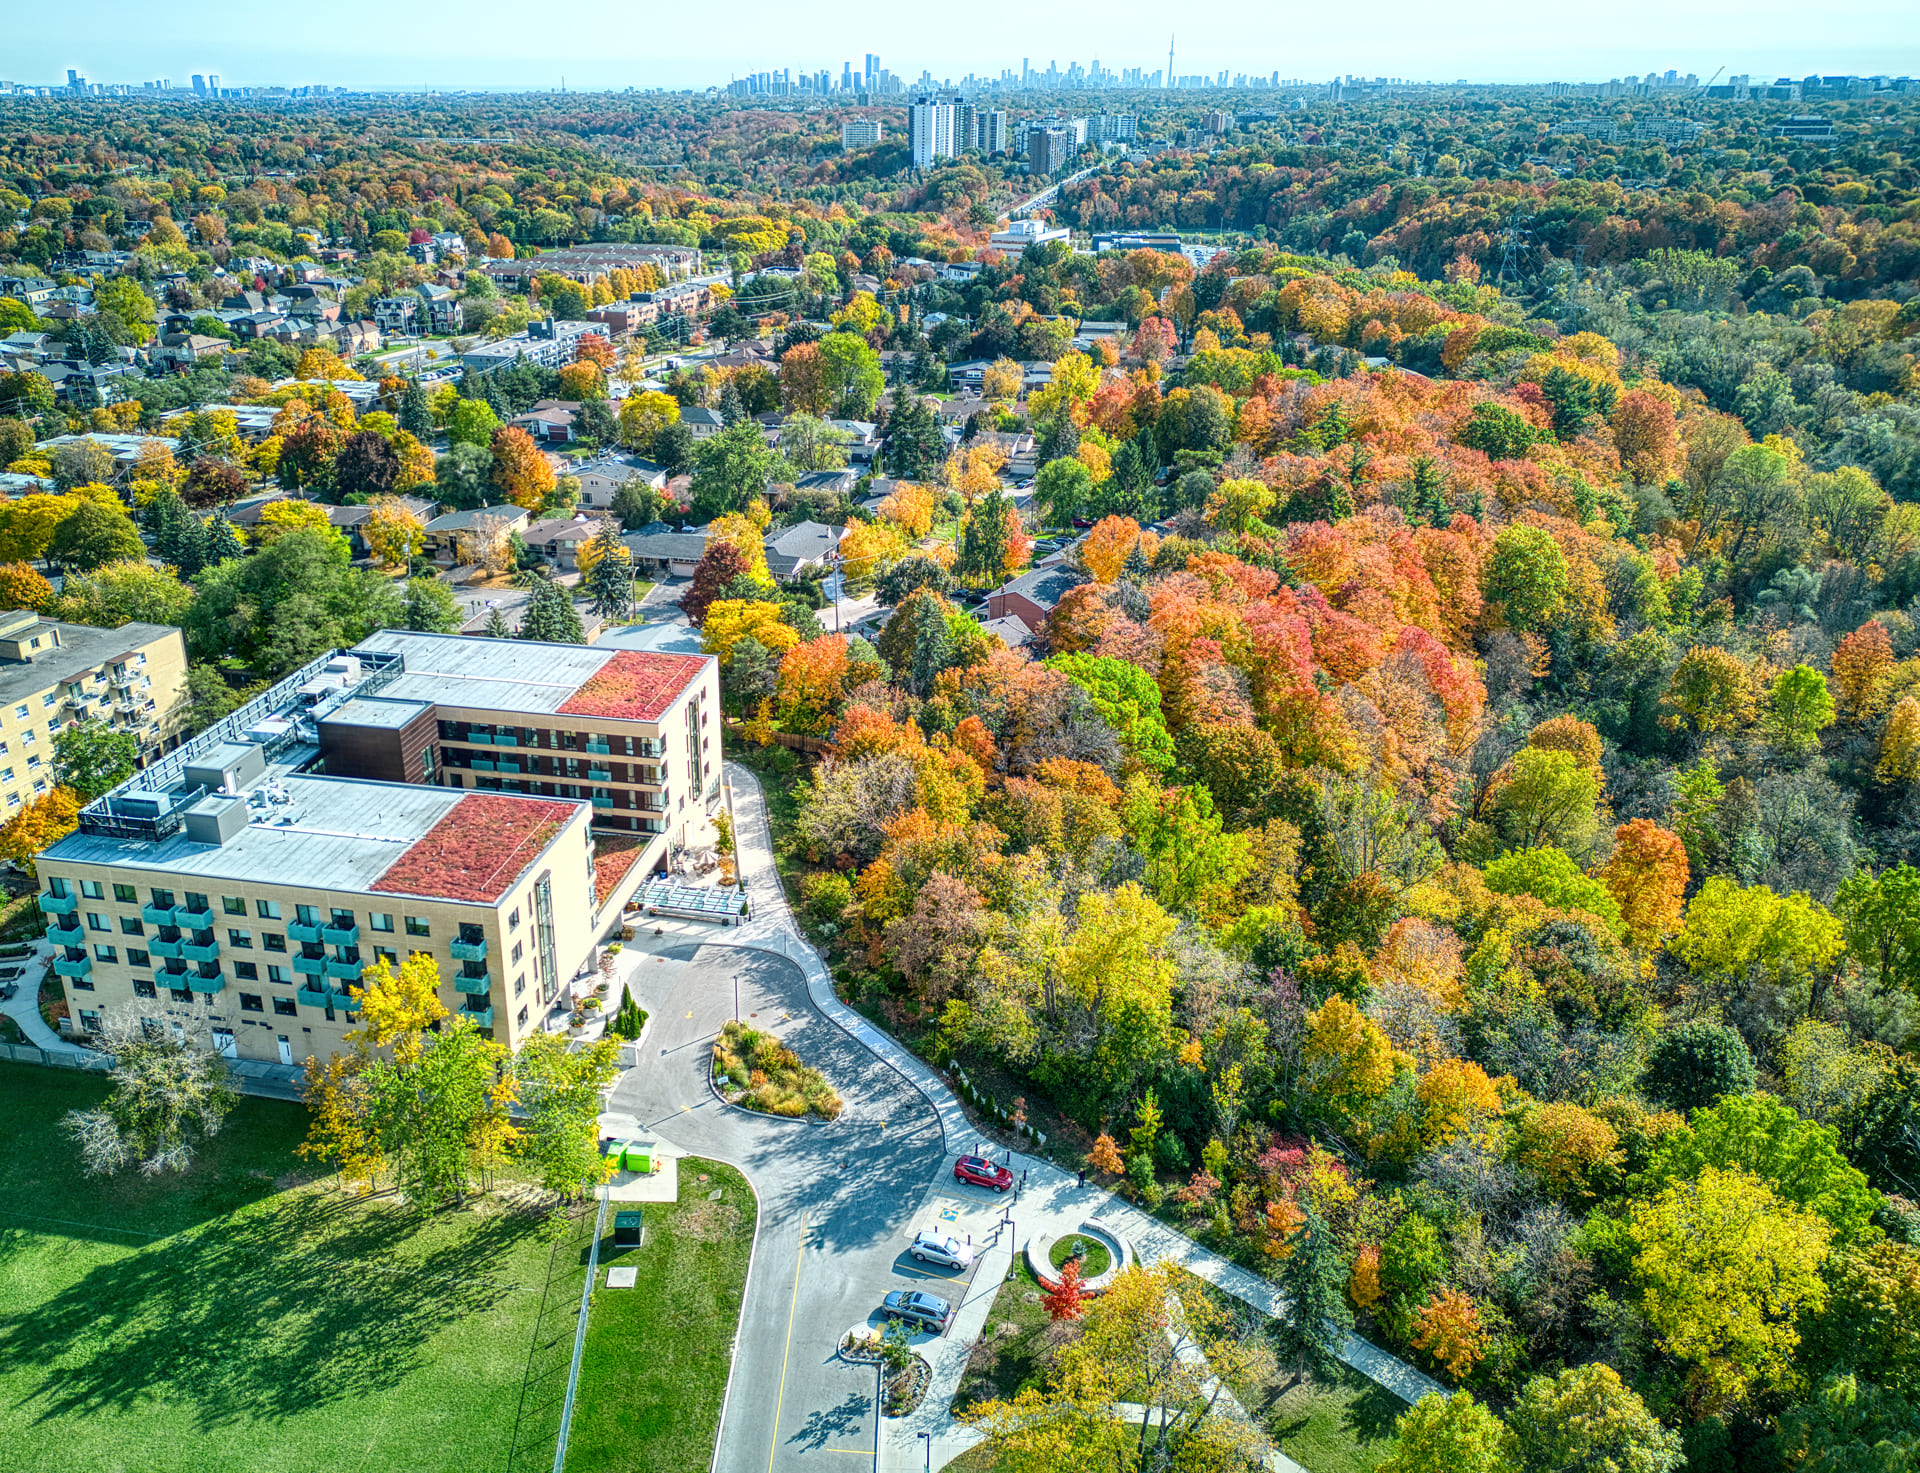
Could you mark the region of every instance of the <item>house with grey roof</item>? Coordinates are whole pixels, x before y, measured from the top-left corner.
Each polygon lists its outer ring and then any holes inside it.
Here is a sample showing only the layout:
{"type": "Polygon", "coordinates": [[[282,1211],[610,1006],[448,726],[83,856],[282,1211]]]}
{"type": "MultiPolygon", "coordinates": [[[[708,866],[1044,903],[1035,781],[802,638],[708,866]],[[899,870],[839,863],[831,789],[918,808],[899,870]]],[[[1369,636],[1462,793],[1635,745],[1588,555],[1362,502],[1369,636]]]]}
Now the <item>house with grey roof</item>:
{"type": "Polygon", "coordinates": [[[696,441],[711,437],[725,427],[723,419],[717,411],[698,406],[689,406],[682,409],[679,423],[686,426],[696,441]]]}
{"type": "Polygon", "coordinates": [[[1057,564],[1035,568],[990,593],[987,610],[989,621],[1011,617],[1019,620],[1031,632],[1038,633],[1049,615],[1068,591],[1089,580],[1084,573],[1064,565],[1057,564]]]}
{"type": "Polygon", "coordinates": [[[434,561],[444,566],[451,566],[460,561],[459,548],[465,534],[470,533],[485,518],[504,520],[506,532],[523,532],[530,518],[525,510],[509,503],[446,513],[426,523],[423,530],[426,554],[434,561]]]}
{"type": "Polygon", "coordinates": [[[708,539],[705,530],[685,532],[664,528],[664,524],[654,524],[648,528],[629,534],[622,539],[631,554],[636,572],[676,577],[691,577],[706,549],[708,539]]]}
{"type": "Polygon", "coordinates": [[[809,520],[768,535],[763,543],[769,570],[777,580],[788,581],[802,577],[811,571],[825,567],[828,558],[836,549],[846,529],[827,525],[809,520]]]}

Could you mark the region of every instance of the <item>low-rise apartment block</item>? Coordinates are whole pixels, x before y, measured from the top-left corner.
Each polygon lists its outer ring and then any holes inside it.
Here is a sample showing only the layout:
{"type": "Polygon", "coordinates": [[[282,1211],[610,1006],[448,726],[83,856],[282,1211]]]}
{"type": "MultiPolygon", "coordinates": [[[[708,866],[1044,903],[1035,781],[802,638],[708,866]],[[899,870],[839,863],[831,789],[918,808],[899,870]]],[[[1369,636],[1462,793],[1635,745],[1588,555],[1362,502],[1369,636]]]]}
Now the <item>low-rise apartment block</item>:
{"type": "Polygon", "coordinates": [[[47,793],[54,784],[53,737],[71,722],[96,718],[139,739],[143,760],[158,755],[170,741],[176,707],[184,692],[188,657],[180,629],[136,622],[110,630],[46,619],[29,609],[0,613],[0,819],[47,793]]]}
{"type": "Polygon", "coordinates": [[[705,818],[719,782],[718,668],[712,658],[386,631],[350,651],[316,661],[83,811],[79,829],[41,855],[42,901],[74,1028],[90,1032],[107,1010],[146,998],[146,1006],[203,1022],[230,1056],[289,1064],[339,1051],[356,1018],[351,992],[367,965],[427,952],[439,963],[443,1003],[512,1047],[534,1029],[618,926],[624,901],[705,818]]]}

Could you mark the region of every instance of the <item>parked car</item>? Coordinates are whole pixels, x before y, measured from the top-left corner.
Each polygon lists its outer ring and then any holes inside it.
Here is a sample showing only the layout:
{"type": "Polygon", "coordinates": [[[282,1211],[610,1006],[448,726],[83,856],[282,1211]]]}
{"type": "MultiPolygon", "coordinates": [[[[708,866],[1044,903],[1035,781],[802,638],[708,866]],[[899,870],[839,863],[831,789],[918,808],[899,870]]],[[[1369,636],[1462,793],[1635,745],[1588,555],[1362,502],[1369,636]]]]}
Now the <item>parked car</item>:
{"type": "Polygon", "coordinates": [[[919,1291],[897,1290],[886,1294],[882,1308],[888,1318],[914,1323],[938,1333],[943,1330],[953,1311],[952,1306],[945,1300],[935,1295],[919,1291]]]}
{"type": "Polygon", "coordinates": [[[1003,1193],[1013,1185],[1013,1174],[1007,1167],[1001,1166],[979,1156],[962,1155],[953,1167],[955,1180],[963,1183],[990,1187],[1003,1193]]]}
{"type": "Polygon", "coordinates": [[[925,1263],[932,1263],[963,1270],[971,1266],[975,1255],[972,1247],[951,1235],[932,1230],[921,1230],[908,1251],[915,1260],[925,1263]]]}

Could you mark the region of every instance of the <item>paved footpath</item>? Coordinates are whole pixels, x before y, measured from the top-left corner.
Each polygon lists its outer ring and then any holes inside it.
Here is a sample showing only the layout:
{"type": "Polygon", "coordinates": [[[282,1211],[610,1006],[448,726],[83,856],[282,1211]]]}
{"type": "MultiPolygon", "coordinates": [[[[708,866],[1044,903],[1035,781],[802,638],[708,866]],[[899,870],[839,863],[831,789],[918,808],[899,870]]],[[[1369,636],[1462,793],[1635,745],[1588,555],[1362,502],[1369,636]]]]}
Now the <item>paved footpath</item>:
{"type": "MultiPolygon", "coordinates": [[[[730,762],[726,766],[742,875],[750,902],[750,919],[733,929],[688,922],[664,927],[666,938],[649,938],[656,947],[679,939],[703,949],[703,959],[732,949],[785,960],[804,982],[805,999],[828,1030],[808,1029],[807,1042],[819,1048],[831,1039],[839,1055],[847,1040],[893,1075],[931,1112],[945,1154],[926,1189],[901,1192],[897,1199],[974,1238],[982,1255],[948,1334],[917,1346],[935,1369],[932,1389],[915,1414],[883,1423],[876,1466],[901,1473],[924,1466],[929,1451],[917,1434],[932,1434],[931,1466],[940,1467],[978,1440],[975,1432],[955,1422],[948,1411],[971,1346],[981,1334],[1006,1261],[1032,1233],[1068,1234],[1090,1219],[1128,1239],[1143,1262],[1175,1261],[1198,1277],[1272,1317],[1287,1314],[1287,1302],[1271,1284],[1139,1210],[1043,1159],[996,1147],[992,1154],[1013,1169],[1022,1186],[1002,1200],[956,1190],[950,1177],[952,1158],[981,1144],[959,1101],[937,1073],[838,999],[829,968],[798,930],[779,882],[763,796],[754,774],[730,762]]],[[[1445,1388],[1416,1369],[1354,1335],[1341,1353],[1346,1363],[1409,1403],[1445,1388]]],[[[686,1133],[708,1137],[710,1152],[743,1162],[759,1186],[755,1165],[768,1164],[760,1136],[766,1124],[727,1110],[686,1133]],[[742,1137],[739,1151],[717,1150],[734,1131],[742,1137]]],[[[730,1420],[741,1403],[762,1394],[765,1364],[743,1344],[730,1381],[730,1420]]],[[[746,1448],[717,1449],[716,1466],[742,1466],[746,1448]]],[[[908,1173],[929,1158],[917,1154],[893,1162],[908,1173]]],[[[660,1120],[660,1128],[672,1138],[680,1121],[660,1120]]],[[[853,1450],[838,1435],[836,1452],[853,1450]]],[[[815,1052],[795,1041],[804,1058],[815,1052]]],[[[735,1441],[723,1428],[723,1445],[735,1441]]]]}

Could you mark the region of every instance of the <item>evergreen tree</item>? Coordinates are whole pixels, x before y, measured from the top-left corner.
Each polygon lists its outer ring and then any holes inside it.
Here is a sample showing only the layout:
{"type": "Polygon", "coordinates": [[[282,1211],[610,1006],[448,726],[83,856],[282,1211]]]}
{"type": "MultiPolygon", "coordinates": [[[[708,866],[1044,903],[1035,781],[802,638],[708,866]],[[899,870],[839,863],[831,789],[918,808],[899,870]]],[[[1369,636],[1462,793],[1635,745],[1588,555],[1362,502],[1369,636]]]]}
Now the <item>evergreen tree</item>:
{"type": "Polygon", "coordinates": [[[724,426],[730,427],[741,422],[749,417],[736,385],[731,377],[723,385],[717,406],[724,426]]]}
{"type": "Polygon", "coordinates": [[[1422,455],[1414,461],[1412,482],[1409,488],[1409,505],[1407,509],[1410,517],[1421,518],[1436,527],[1444,527],[1451,521],[1451,511],[1447,501],[1445,475],[1431,456],[1422,455]]]}
{"type": "Polygon", "coordinates": [[[955,573],[965,585],[981,587],[997,584],[1004,575],[1014,514],[1012,504],[996,489],[977,503],[962,529],[954,567],[955,573]]]}
{"type": "Polygon", "coordinates": [[[244,545],[228,519],[225,508],[216,509],[206,525],[205,532],[206,547],[205,562],[210,565],[244,556],[244,545]]]}
{"type": "Polygon", "coordinates": [[[585,581],[586,588],[591,596],[594,612],[607,622],[625,622],[631,619],[633,611],[633,576],[630,555],[610,525],[604,527],[589,543],[597,556],[585,581]]]}
{"type": "Polygon", "coordinates": [[[1274,1333],[1280,1357],[1294,1364],[1294,1385],[1310,1370],[1322,1372],[1335,1364],[1353,1320],[1345,1295],[1346,1267],[1331,1231],[1312,1206],[1307,1206],[1288,1242],[1288,1253],[1273,1276],[1276,1286],[1289,1301],[1290,1313],[1275,1321],[1274,1333]]]}
{"type": "Polygon", "coordinates": [[[183,510],[180,521],[171,528],[164,545],[158,549],[165,561],[173,564],[182,578],[189,579],[195,577],[207,567],[210,561],[207,529],[197,516],[183,510]]]}
{"type": "Polygon", "coordinates": [[[496,606],[489,611],[484,631],[486,638],[507,639],[513,637],[513,632],[507,623],[500,609],[496,606]]]}
{"type": "Polygon", "coordinates": [[[945,456],[945,441],[931,406],[909,390],[903,390],[896,397],[888,423],[885,457],[886,468],[895,477],[913,480],[931,480],[937,472],[945,456]]]}
{"type": "Polygon", "coordinates": [[[1151,565],[1137,540],[1123,560],[1121,575],[1123,579],[1137,585],[1142,584],[1151,571],[1151,565]]]}
{"type": "Polygon", "coordinates": [[[417,379],[410,380],[403,395],[398,415],[398,421],[400,428],[422,439],[432,434],[433,424],[429,403],[424,389],[417,379]]]}
{"type": "Polygon", "coordinates": [[[946,622],[946,607],[942,599],[926,597],[916,601],[911,617],[908,671],[909,686],[913,693],[923,699],[931,696],[936,678],[947,666],[953,651],[953,639],[946,622]]]}
{"type": "Polygon", "coordinates": [[[1038,462],[1043,464],[1075,455],[1080,441],[1080,433],[1070,414],[1063,412],[1048,418],[1042,427],[1038,445],[1038,462]]]}
{"type": "Polygon", "coordinates": [[[584,626],[567,591],[551,578],[536,574],[532,581],[530,598],[519,631],[520,639],[559,643],[586,644],[584,626]]]}

